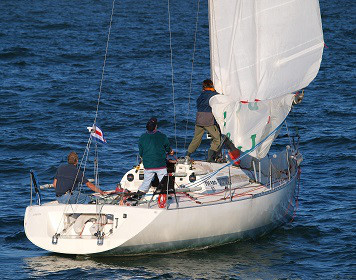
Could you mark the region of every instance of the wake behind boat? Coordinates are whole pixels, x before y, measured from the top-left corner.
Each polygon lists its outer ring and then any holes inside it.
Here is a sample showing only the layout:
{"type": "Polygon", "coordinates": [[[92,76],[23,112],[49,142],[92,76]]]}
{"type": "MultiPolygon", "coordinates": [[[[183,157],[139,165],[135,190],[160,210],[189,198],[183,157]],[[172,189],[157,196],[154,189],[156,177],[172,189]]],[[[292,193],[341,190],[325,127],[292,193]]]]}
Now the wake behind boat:
{"type": "MultiPolygon", "coordinates": [[[[211,61],[211,76],[219,94],[213,97],[210,103],[227,145],[227,150],[222,149],[218,162],[197,161],[180,158],[168,164],[169,173],[161,182],[153,181],[150,192],[139,198],[136,193],[144,178],[144,166],[139,164],[125,174],[116,190],[109,195],[93,195],[91,204],[61,204],[56,201],[27,206],[24,222],[26,236],[35,245],[48,251],[69,254],[103,254],[126,255],[187,250],[219,245],[239,240],[259,237],[293,218],[297,203],[300,169],[302,157],[295,141],[278,153],[269,153],[270,146],[278,134],[294,102],[298,103],[302,95],[296,92],[306,87],[315,77],[320,66],[323,47],[323,40],[318,0],[290,1],[286,3],[281,0],[267,3],[263,1],[216,1],[209,0],[209,18],[211,61]],[[240,156],[232,156],[237,149],[242,152],[240,156]]],[[[87,146],[87,154],[96,130],[97,111],[87,146]]],[[[39,198],[39,189],[33,174],[32,182],[39,198]]]]}

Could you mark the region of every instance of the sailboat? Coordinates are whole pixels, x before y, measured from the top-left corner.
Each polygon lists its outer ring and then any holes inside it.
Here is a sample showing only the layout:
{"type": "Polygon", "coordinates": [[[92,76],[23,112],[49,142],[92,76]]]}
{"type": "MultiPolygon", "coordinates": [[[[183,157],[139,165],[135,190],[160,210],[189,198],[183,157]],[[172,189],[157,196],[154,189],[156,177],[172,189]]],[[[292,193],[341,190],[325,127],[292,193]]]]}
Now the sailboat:
{"type": "MultiPolygon", "coordinates": [[[[209,247],[261,236],[290,220],[295,214],[302,157],[299,151],[297,142],[293,142],[280,151],[271,153],[270,148],[282,127],[294,103],[301,99],[300,91],[309,85],[319,71],[324,45],[319,4],[318,0],[275,0],[271,1],[229,0],[209,1],[209,16],[211,76],[218,94],[209,101],[214,114],[229,149],[217,163],[200,160],[192,161],[181,158],[167,166],[169,174],[160,182],[152,182],[152,190],[139,200],[131,201],[127,193],[134,193],[142,183],[145,167],[140,163],[124,175],[119,184],[118,191],[110,196],[93,196],[93,204],[60,204],[56,201],[41,204],[40,199],[26,208],[24,227],[27,238],[35,245],[48,251],[67,254],[83,254],[128,255],[182,251],[209,247]]],[[[33,186],[39,199],[39,187],[32,175],[31,192],[33,186]]]]}

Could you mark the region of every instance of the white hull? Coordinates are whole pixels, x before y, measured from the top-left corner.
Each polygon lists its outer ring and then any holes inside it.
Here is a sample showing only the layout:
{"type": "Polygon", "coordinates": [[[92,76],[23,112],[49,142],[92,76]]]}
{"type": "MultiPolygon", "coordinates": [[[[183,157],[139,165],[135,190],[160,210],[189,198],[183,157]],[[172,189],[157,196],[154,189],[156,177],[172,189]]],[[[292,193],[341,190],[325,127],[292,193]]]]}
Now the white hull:
{"type": "MultiPolygon", "coordinates": [[[[196,203],[190,199],[186,200],[184,195],[178,195],[179,207],[175,202],[174,198],[170,199],[168,208],[158,208],[154,200],[150,205],[146,204],[134,206],[104,204],[100,205],[90,204],[66,205],[55,202],[27,207],[24,222],[26,235],[33,244],[48,251],[67,254],[104,254],[127,255],[196,249],[223,244],[242,239],[256,238],[270,231],[289,220],[294,211],[295,199],[295,191],[297,180],[297,169],[293,167],[294,171],[289,180],[282,180],[271,189],[261,184],[251,183],[243,188],[236,188],[232,200],[226,196],[227,191],[220,196],[215,194],[205,197],[206,201],[201,204],[196,203]],[[99,229],[91,221],[99,218],[99,212],[105,221],[100,229],[106,235],[101,239],[93,234],[92,228],[99,229]],[[58,239],[54,237],[56,233],[60,233],[58,239]]],[[[236,168],[236,172],[242,172],[236,168]]]]}
{"type": "Polygon", "coordinates": [[[295,179],[289,184],[280,190],[256,198],[227,202],[218,203],[214,205],[202,206],[194,208],[176,209],[161,212],[146,228],[137,235],[120,246],[114,249],[111,253],[118,254],[132,254],[152,252],[177,251],[215,246],[239,240],[255,238],[263,235],[291,219],[290,213],[293,213],[294,207],[289,205],[294,205],[293,199],[295,183],[295,179]]]}

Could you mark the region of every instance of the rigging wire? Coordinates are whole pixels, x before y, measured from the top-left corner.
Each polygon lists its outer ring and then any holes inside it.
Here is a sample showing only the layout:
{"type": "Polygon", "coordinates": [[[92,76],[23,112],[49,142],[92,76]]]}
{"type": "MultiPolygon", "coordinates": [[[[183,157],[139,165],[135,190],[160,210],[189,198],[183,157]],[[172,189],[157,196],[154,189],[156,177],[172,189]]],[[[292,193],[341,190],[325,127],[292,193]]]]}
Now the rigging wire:
{"type": "Polygon", "coordinates": [[[98,188],[100,186],[99,181],[99,166],[98,149],[98,145],[99,144],[95,143],[95,150],[94,167],[95,183],[95,184],[98,188]]]}
{"type": "Polygon", "coordinates": [[[197,1],[197,6],[196,21],[195,26],[194,41],[192,59],[191,73],[190,82],[190,87],[188,99],[188,108],[186,116],[186,125],[184,143],[184,151],[186,148],[187,133],[189,121],[190,107],[191,98],[192,90],[192,84],[194,68],[195,55],[196,49],[197,34],[199,17],[200,5],[200,0],[197,1]]]}
{"type": "MultiPolygon", "coordinates": [[[[102,92],[102,88],[103,84],[105,70],[107,57],[111,32],[112,25],[114,12],[115,2],[115,0],[112,1],[112,6],[110,20],[109,27],[106,44],[104,59],[102,69],[102,71],[100,83],[98,97],[95,115],[93,125],[94,130],[95,128],[98,115],[99,106],[102,92]]],[[[96,152],[94,162],[96,162],[96,170],[94,167],[94,171],[96,174],[96,179],[98,175],[98,165],[97,158],[98,154],[96,149],[96,152]]],[[[90,145],[91,144],[87,145],[86,149],[88,149],[88,154],[84,163],[84,171],[85,169],[89,153],[90,145]]],[[[91,142],[92,137],[90,133],[90,135],[87,143],[91,142]]]]}
{"type": "Polygon", "coordinates": [[[292,148],[293,146],[293,145],[289,130],[288,125],[286,119],[284,122],[287,132],[288,139],[291,146],[292,148]]]}
{"type": "MultiPolygon", "coordinates": [[[[93,128],[95,129],[98,113],[101,96],[104,77],[106,63],[107,57],[110,38],[112,25],[114,10],[115,4],[115,0],[113,0],[112,5],[108,34],[106,44],[104,59],[101,77],[99,90],[97,103],[94,121],[93,124],[93,128]]],[[[86,146],[87,155],[83,165],[84,167],[83,174],[84,174],[89,153],[90,148],[90,144],[92,140],[92,135],[90,134],[88,141],[87,148],[86,146]]],[[[94,162],[96,162],[96,171],[94,167],[94,172],[96,172],[96,179],[98,175],[98,166],[97,157],[98,155],[96,151],[94,162]]],[[[79,171],[82,164],[82,161],[78,169],[79,171]]],[[[82,159],[83,161],[84,156],[84,154],[82,159]]]]}
{"type": "MultiPolygon", "coordinates": [[[[88,160],[90,148],[90,145],[92,141],[92,136],[90,135],[87,146],[86,147],[83,157],[85,156],[85,160],[84,162],[82,176],[79,186],[79,191],[81,194],[83,183],[83,182],[85,175],[86,168],[86,164],[88,160]]],[[[78,174],[80,169],[81,170],[81,163],[78,169],[78,174]]],[[[79,195],[78,195],[76,203],[78,203],[79,195]]],[[[81,160],[83,161],[83,159],[81,160]]]]}
{"type": "Polygon", "coordinates": [[[171,23],[170,4],[170,0],[168,0],[168,23],[170,39],[169,41],[170,43],[170,55],[171,73],[172,93],[173,104],[173,108],[174,126],[176,151],[177,153],[177,145],[178,147],[177,140],[177,132],[176,117],[175,98],[174,78],[173,56],[172,43],[172,38],[171,23]]]}
{"type": "MultiPolygon", "coordinates": [[[[98,98],[95,115],[93,126],[95,127],[97,119],[100,101],[102,91],[102,87],[104,78],[105,69],[107,57],[111,31],[113,17],[115,4],[115,0],[113,0],[112,5],[111,15],[110,19],[109,28],[106,45],[104,60],[102,69],[102,73],[100,83],[98,98]]],[[[83,175],[81,179],[81,181],[79,185],[79,192],[80,194],[82,190],[82,186],[88,158],[90,149],[90,147],[92,140],[92,136],[90,133],[85,150],[81,159],[75,179],[73,184],[72,189],[73,190],[76,181],[82,166],[83,164],[83,175]]],[[[64,215],[62,215],[62,217],[58,225],[55,236],[56,234],[57,236],[59,228],[64,217],[64,215]]],[[[69,201],[70,197],[69,196],[66,206],[63,210],[63,214],[64,213],[69,205],[69,201]]],[[[78,195],[77,200],[79,197],[78,195]]]]}
{"type": "Polygon", "coordinates": [[[113,16],[114,12],[115,0],[113,0],[112,4],[112,8],[110,20],[109,28],[106,45],[104,60],[102,70],[102,72],[100,84],[98,98],[97,104],[95,117],[94,122],[94,126],[95,126],[97,118],[100,101],[102,91],[102,87],[104,78],[105,69],[107,57],[111,31],[113,16]]]}
{"type": "MultiPolygon", "coordinates": [[[[81,169],[82,164],[87,161],[91,143],[92,141],[92,137],[90,136],[86,147],[83,155],[80,162],[76,175],[71,191],[73,191],[73,190],[79,174],[79,170],[81,169]],[[85,157],[85,161],[84,160],[85,157]]],[[[62,215],[57,227],[55,235],[57,235],[61,224],[64,217],[63,213],[65,213],[70,205],[73,207],[69,202],[70,196],[69,196],[65,206],[63,210],[62,215]]],[[[82,186],[85,170],[85,166],[84,164],[83,176],[82,176],[80,184],[78,184],[80,194],[82,186]]],[[[80,197],[78,195],[77,199],[80,197]]],[[[76,202],[77,203],[79,201],[76,201],[76,202]]]]}

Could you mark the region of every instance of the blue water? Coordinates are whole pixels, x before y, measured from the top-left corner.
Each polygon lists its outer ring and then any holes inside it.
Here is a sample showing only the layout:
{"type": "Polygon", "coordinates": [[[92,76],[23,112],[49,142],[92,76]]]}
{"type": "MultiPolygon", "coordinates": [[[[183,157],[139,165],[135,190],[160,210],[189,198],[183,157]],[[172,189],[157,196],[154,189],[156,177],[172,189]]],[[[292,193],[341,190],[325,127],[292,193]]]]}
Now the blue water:
{"type": "MultiPolygon", "coordinates": [[[[320,71],[313,83],[307,88],[303,103],[295,108],[288,119],[290,130],[298,128],[301,138],[301,151],[304,157],[298,211],[294,221],[255,241],[245,241],[207,250],[167,255],[123,258],[72,257],[48,253],[32,245],[24,235],[23,216],[30,197],[29,170],[34,168],[41,183],[50,183],[57,167],[72,149],[83,155],[88,135],[86,129],[94,120],[112,4],[110,0],[80,0],[64,1],[42,0],[0,0],[0,37],[0,121],[2,133],[0,140],[0,258],[2,279],[279,279],[356,279],[355,216],[355,69],[355,6],[352,1],[320,0],[326,46],[320,71]]],[[[171,9],[175,107],[172,102],[173,97],[169,42],[167,1],[116,1],[113,23],[98,115],[98,123],[104,131],[108,144],[99,150],[100,180],[103,189],[113,189],[127,169],[136,163],[138,137],[144,130],[147,119],[152,116],[158,116],[160,129],[169,136],[173,148],[182,154],[186,143],[192,139],[195,110],[193,105],[188,110],[190,87],[191,63],[193,48],[197,0],[171,1],[171,9]],[[189,123],[186,139],[186,119],[189,123]],[[177,125],[175,133],[174,111],[177,125]]],[[[194,105],[201,81],[209,76],[207,1],[201,1],[200,9],[191,101],[194,105]]],[[[202,157],[209,144],[205,141],[195,156],[202,157]]],[[[42,193],[45,200],[53,199],[53,189],[42,193]]],[[[92,156],[88,164],[88,173],[92,172],[92,156]]],[[[283,138],[276,143],[283,144],[283,138]]]]}

